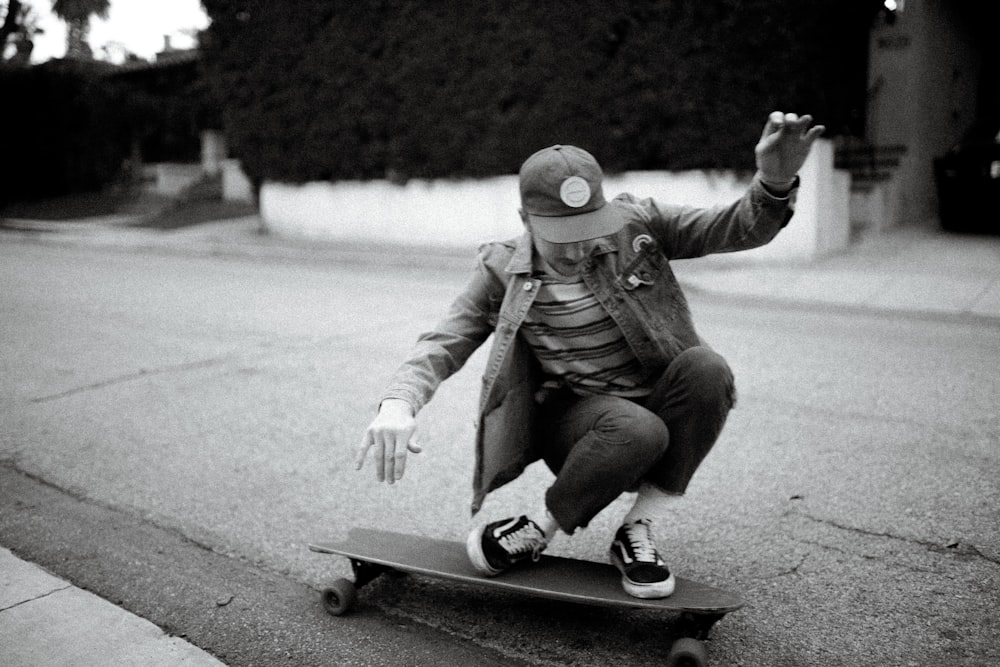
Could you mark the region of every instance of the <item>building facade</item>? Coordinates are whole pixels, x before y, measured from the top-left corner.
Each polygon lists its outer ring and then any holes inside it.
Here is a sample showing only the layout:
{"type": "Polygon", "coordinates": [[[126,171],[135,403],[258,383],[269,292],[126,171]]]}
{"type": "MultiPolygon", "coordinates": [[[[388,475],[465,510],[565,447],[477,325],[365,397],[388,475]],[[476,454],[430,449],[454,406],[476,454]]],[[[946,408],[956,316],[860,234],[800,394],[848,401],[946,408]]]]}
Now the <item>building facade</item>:
{"type": "Polygon", "coordinates": [[[936,224],[939,216],[939,201],[934,162],[959,145],[994,142],[1000,127],[1000,51],[996,39],[1000,17],[1000,3],[969,0],[888,0],[872,26],[870,39],[868,104],[864,150],[846,147],[844,159],[855,174],[855,202],[851,202],[855,226],[881,228],[898,226],[936,224]]]}

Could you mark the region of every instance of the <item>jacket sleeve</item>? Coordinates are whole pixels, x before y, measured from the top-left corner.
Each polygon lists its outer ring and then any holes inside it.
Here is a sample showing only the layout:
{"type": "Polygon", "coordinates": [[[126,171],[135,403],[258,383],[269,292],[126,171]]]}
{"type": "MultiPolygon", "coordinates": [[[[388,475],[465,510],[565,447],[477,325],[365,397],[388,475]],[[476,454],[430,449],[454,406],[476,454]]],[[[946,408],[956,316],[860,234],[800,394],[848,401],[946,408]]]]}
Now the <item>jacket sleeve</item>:
{"type": "Polygon", "coordinates": [[[715,253],[731,252],[758,247],[770,242],[788,223],[792,216],[798,183],[788,195],[778,197],[768,192],[756,174],[743,197],[730,204],[706,208],[665,204],[654,199],[639,200],[627,195],[622,196],[625,202],[635,206],[657,238],[669,259],[695,258],[715,253]]]}
{"type": "Polygon", "coordinates": [[[499,303],[498,291],[502,298],[502,285],[489,273],[484,258],[489,249],[480,253],[476,270],[461,293],[452,303],[446,315],[431,330],[420,335],[416,344],[406,359],[392,376],[379,402],[391,398],[406,400],[413,408],[415,415],[429,401],[441,383],[461,368],[472,354],[494,331],[490,316],[492,303],[499,303]]]}

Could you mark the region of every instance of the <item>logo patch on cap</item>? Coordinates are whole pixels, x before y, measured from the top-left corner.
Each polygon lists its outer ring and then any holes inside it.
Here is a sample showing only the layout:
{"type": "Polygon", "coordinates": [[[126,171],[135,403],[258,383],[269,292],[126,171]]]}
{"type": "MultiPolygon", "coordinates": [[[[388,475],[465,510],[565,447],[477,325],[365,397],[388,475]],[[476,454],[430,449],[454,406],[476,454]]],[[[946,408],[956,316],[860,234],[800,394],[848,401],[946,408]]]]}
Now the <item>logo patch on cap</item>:
{"type": "Polygon", "coordinates": [[[591,198],[591,190],[589,185],[586,180],[579,176],[570,176],[564,180],[560,188],[560,199],[567,205],[574,208],[579,208],[585,206],[591,198]]]}

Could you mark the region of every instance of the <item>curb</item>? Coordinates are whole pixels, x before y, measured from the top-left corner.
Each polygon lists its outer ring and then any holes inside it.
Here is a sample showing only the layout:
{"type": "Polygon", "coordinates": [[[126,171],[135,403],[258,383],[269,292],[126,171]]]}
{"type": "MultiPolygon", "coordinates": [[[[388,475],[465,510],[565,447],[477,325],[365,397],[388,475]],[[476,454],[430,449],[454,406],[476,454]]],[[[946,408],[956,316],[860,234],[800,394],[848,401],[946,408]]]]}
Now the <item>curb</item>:
{"type": "Polygon", "coordinates": [[[3,648],[4,664],[9,666],[89,664],[138,665],[171,667],[181,664],[197,667],[217,667],[225,665],[210,654],[180,638],[167,635],[156,625],[45,571],[39,566],[19,558],[6,548],[0,547],[0,644],[3,648]]]}

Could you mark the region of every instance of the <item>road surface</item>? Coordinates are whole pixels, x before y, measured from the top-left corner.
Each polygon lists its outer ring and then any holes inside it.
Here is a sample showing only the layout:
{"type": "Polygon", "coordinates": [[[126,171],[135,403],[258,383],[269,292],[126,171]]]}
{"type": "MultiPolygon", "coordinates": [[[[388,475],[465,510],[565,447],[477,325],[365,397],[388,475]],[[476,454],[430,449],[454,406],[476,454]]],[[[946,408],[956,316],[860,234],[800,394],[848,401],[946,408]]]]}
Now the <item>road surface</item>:
{"type": "MultiPolygon", "coordinates": [[[[394,486],[376,485],[372,468],[354,472],[353,452],[385,381],[418,333],[432,324],[467,277],[451,268],[380,267],[363,261],[347,264],[193,256],[16,242],[0,244],[0,407],[0,454],[4,494],[0,543],[69,575],[235,665],[288,660],[295,664],[382,664],[404,655],[407,665],[478,661],[485,664],[659,665],[669,645],[669,619],[528,600],[414,577],[380,583],[362,592],[362,613],[348,620],[324,617],[314,589],[350,570],[338,559],[309,552],[305,544],[364,524],[461,540],[469,530],[473,421],[484,353],[445,384],[420,418],[424,453],[410,461],[406,478],[394,486]]],[[[715,665],[980,665],[1000,663],[999,484],[1000,327],[981,320],[930,319],[751,304],[692,295],[699,332],[731,362],[740,398],[722,437],[658,537],[678,573],[741,592],[750,604],[718,624],[710,648],[715,665]]],[[[536,465],[519,480],[490,496],[477,521],[499,518],[534,507],[551,476],[536,465]]],[[[550,552],[601,561],[625,504],[620,500],[574,537],[560,537],[550,552]]]]}

